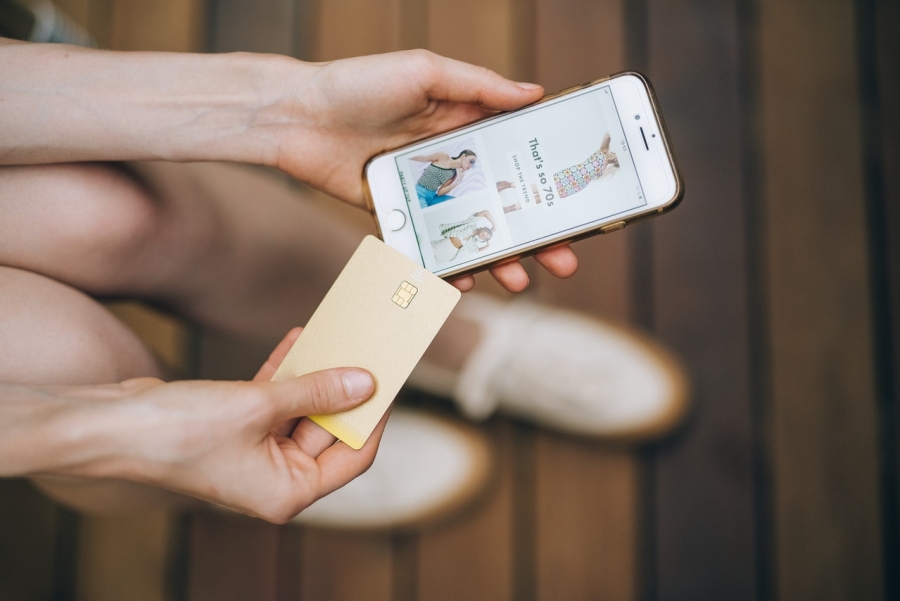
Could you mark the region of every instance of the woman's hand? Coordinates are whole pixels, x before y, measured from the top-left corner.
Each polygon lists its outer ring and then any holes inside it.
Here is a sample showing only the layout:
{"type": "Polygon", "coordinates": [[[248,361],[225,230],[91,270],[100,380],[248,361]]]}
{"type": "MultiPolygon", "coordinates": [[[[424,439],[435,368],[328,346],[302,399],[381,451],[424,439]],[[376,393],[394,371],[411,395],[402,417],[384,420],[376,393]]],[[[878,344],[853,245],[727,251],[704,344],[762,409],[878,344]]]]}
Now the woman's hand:
{"type": "MultiPolygon", "coordinates": [[[[286,114],[291,116],[279,130],[275,166],[331,194],[358,206],[363,206],[361,175],[365,161],[375,154],[463,125],[503,110],[512,110],[539,99],[544,91],[540,86],[512,82],[487,69],[438,56],[427,51],[417,50],[342,60],[313,66],[314,71],[285,93],[286,114]]],[[[537,261],[557,277],[569,277],[577,269],[577,258],[568,245],[562,245],[536,255],[537,261]]],[[[516,292],[528,286],[528,275],[517,261],[492,268],[491,273],[508,290],[516,292]]],[[[467,276],[452,283],[465,292],[474,286],[474,278],[467,276]]]]}
{"type": "Polygon", "coordinates": [[[544,90],[539,86],[512,82],[487,69],[445,58],[423,50],[414,50],[307,65],[294,84],[286,77],[282,100],[283,122],[277,126],[275,166],[328,193],[358,206],[364,206],[361,177],[364,163],[373,155],[471,122],[499,111],[515,109],[540,99],[544,90]]]}
{"type": "Polygon", "coordinates": [[[165,422],[187,423],[189,427],[179,432],[176,427],[171,445],[177,452],[155,460],[162,468],[159,481],[153,483],[277,523],[284,523],[321,497],[339,488],[366,470],[374,459],[387,415],[362,449],[356,452],[304,416],[339,412],[353,408],[370,397],[375,388],[371,375],[360,369],[338,369],[319,372],[288,381],[275,383],[268,382],[302,330],[297,327],[282,341],[251,383],[183,383],[196,386],[197,390],[179,390],[179,384],[137,384],[149,397],[150,405],[166,414],[165,422]],[[194,402],[179,398],[182,394],[191,394],[194,402]],[[201,431],[191,433],[192,425],[201,431]]]}
{"type": "MultiPolygon", "coordinates": [[[[511,110],[540,99],[543,91],[539,85],[514,83],[489,70],[418,50],[311,64],[280,56],[235,53],[216,55],[100,51],[53,44],[7,43],[0,39],[0,93],[5,107],[0,113],[0,164],[16,165],[90,161],[164,160],[181,161],[229,161],[272,165],[339,198],[362,207],[362,169],[366,160],[376,154],[504,110],[511,110]]],[[[573,274],[578,260],[567,246],[538,255],[538,261],[559,278],[573,274]]],[[[527,286],[528,276],[517,262],[493,269],[494,276],[508,289],[515,292],[527,286]]],[[[472,287],[475,280],[466,277],[454,282],[462,291],[472,287]]]]}
{"type": "Polygon", "coordinates": [[[172,490],[281,524],[322,496],[344,485],[367,469],[374,458],[386,417],[360,451],[353,450],[302,416],[343,411],[359,405],[371,395],[375,387],[369,372],[350,368],[326,370],[283,382],[268,381],[300,332],[298,327],[283,340],[253,382],[212,382],[192,381],[167,383],[151,378],[138,378],[115,385],[45,389],[54,399],[42,404],[30,400],[9,423],[22,424],[29,406],[34,413],[37,431],[45,433],[41,440],[5,440],[13,450],[44,448],[49,462],[36,469],[13,471],[7,475],[56,474],[127,479],[172,490]]]}

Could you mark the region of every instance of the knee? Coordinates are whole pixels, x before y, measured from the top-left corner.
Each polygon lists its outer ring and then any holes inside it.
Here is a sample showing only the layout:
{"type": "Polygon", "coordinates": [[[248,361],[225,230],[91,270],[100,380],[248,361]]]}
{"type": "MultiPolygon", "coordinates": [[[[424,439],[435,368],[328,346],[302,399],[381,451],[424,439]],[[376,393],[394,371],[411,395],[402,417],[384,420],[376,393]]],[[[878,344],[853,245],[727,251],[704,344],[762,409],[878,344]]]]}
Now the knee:
{"type": "Polygon", "coordinates": [[[150,354],[134,334],[97,302],[77,290],[46,277],[18,269],[0,267],[0,347],[0,381],[21,384],[94,384],[111,383],[138,376],[161,377],[161,372],[150,354]]]}
{"type": "Polygon", "coordinates": [[[118,271],[124,269],[149,246],[158,234],[161,220],[161,208],[148,192],[123,170],[114,166],[99,164],[65,164],[0,168],[0,208],[8,218],[0,226],[0,260],[5,264],[43,273],[67,281],[64,265],[75,263],[91,268],[81,270],[87,281],[74,284],[101,293],[105,282],[118,271]],[[92,289],[92,283],[101,289],[92,289]]]}

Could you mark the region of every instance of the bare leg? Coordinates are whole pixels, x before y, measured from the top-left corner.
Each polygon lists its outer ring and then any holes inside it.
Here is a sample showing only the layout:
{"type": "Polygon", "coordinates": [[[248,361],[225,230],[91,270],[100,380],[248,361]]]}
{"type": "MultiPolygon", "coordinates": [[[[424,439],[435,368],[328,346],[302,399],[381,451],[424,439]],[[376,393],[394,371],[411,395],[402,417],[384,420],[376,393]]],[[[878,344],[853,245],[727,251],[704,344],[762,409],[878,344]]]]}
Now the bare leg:
{"type": "MultiPolygon", "coordinates": [[[[162,377],[160,369],[138,339],[119,321],[95,301],[78,291],[43,276],[16,269],[0,267],[0,348],[0,381],[16,384],[99,384],[116,382],[139,376],[162,377]]],[[[84,511],[134,510],[171,503],[177,499],[173,494],[126,482],[56,477],[35,478],[36,483],[52,496],[84,511]]]]}
{"type": "MultiPolygon", "coordinates": [[[[0,264],[43,274],[95,296],[140,298],[159,305],[200,324],[235,336],[276,342],[289,327],[305,323],[365,233],[368,217],[346,219],[320,207],[321,199],[291,185],[276,174],[234,165],[146,163],[128,168],[103,164],[60,165],[0,168],[0,264]]],[[[458,328],[446,328],[441,337],[454,336],[458,328]]]]}
{"type": "Polygon", "coordinates": [[[138,166],[133,174],[109,165],[62,165],[0,168],[0,209],[5,217],[0,227],[0,263],[47,275],[96,296],[135,297],[151,301],[207,326],[238,335],[271,338],[280,337],[289,326],[304,322],[321,297],[313,291],[326,288],[361,236],[335,223],[327,223],[282,180],[235,166],[151,163],[138,166]]]}

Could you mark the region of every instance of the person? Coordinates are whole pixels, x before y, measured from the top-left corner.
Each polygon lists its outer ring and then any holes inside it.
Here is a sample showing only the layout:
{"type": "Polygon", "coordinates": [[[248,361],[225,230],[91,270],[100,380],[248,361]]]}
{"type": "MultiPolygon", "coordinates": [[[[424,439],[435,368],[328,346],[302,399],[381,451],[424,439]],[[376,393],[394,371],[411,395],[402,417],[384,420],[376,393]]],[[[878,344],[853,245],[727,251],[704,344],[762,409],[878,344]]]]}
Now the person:
{"type": "Polygon", "coordinates": [[[600,180],[616,173],[620,167],[616,153],[610,149],[611,137],[608,131],[602,140],[600,148],[584,161],[573,166],[560,170],[554,174],[554,182],[560,198],[565,198],[583,190],[592,182],[600,180]]]}
{"type": "MultiPolygon", "coordinates": [[[[144,484],[208,501],[275,522],[284,522],[317,499],[362,473],[374,458],[384,421],[361,451],[354,451],[302,417],[347,409],[365,401],[373,391],[372,375],[348,365],[276,384],[266,381],[300,330],[290,330],[253,382],[170,382],[140,341],[94,299],[140,298],[201,325],[237,334],[270,335],[299,313],[298,297],[313,305],[316,291],[341,262],[341,233],[322,226],[285,186],[218,165],[182,163],[220,161],[271,166],[353,205],[363,206],[361,167],[370,155],[540,98],[540,86],[511,82],[490,71],[417,50],[313,65],[280,56],[237,54],[116,53],[70,46],[23,43],[1,39],[0,142],[0,340],[0,476],[34,476],[45,489],[78,505],[100,487],[107,505],[118,503],[110,489],[144,484]],[[306,273],[298,265],[317,265],[306,273]]],[[[578,263],[571,249],[563,245],[538,254],[537,261],[560,278],[572,274],[578,263]]],[[[518,262],[495,267],[491,273],[507,290],[526,288],[529,277],[518,262]]],[[[438,345],[444,362],[462,361],[469,351],[452,348],[460,337],[438,345]]],[[[453,283],[465,292],[475,284],[469,276],[453,283]]]]}
{"type": "MultiPolygon", "coordinates": [[[[607,132],[603,137],[600,148],[581,163],[562,169],[554,173],[553,179],[559,198],[564,198],[572,195],[586,188],[590,183],[615,174],[621,167],[616,153],[610,149],[611,143],[611,135],[607,132]]],[[[499,193],[516,187],[514,183],[504,180],[496,181],[496,188],[499,193]]],[[[505,213],[517,209],[510,207],[509,211],[504,207],[505,213]]]]}
{"type": "Polygon", "coordinates": [[[438,152],[427,155],[420,155],[412,158],[411,160],[428,163],[418,180],[415,187],[423,209],[454,198],[448,194],[463,181],[465,172],[474,167],[477,157],[473,150],[465,149],[453,158],[447,152],[438,152]]]}
{"type": "Polygon", "coordinates": [[[487,209],[474,213],[462,221],[440,224],[439,229],[440,237],[431,241],[432,250],[438,264],[445,264],[451,262],[457,258],[460,252],[464,250],[473,253],[481,252],[487,249],[496,227],[493,217],[487,209]]]}

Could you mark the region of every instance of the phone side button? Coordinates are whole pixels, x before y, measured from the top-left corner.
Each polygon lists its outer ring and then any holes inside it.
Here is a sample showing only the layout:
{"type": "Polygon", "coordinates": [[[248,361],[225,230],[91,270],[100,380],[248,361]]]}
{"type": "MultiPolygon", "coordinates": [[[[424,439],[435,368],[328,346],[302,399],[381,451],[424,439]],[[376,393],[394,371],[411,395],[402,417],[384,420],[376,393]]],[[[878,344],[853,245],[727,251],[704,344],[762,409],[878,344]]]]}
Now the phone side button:
{"type": "Polygon", "coordinates": [[[601,227],[600,230],[603,234],[608,233],[623,229],[626,225],[626,221],[620,221],[601,227]]]}

